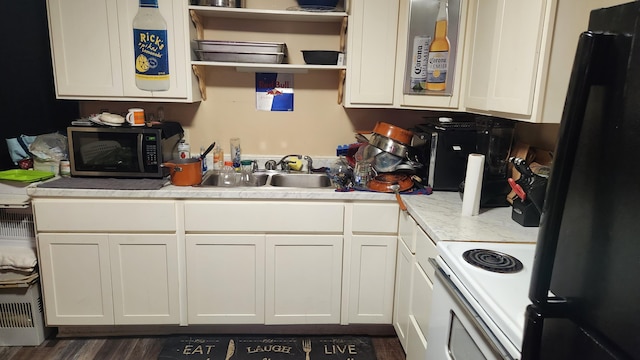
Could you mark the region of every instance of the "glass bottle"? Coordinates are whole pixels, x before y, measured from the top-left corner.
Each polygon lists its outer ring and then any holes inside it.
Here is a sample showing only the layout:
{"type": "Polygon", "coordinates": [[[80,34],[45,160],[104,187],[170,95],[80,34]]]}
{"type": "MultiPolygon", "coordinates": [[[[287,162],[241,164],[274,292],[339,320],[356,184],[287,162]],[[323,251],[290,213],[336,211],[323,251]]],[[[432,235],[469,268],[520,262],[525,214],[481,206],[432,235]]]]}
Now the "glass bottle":
{"type": "Polygon", "coordinates": [[[240,138],[231,138],[230,141],[230,155],[233,166],[233,167],[239,171],[239,170],[241,166],[241,155],[240,138]]]}
{"type": "Polygon", "coordinates": [[[137,87],[142,90],[153,91],[167,91],[170,87],[167,39],[167,25],[158,8],[158,0],[139,0],[139,9],[133,21],[133,35],[135,67],[135,82],[137,87]]]}
{"type": "Polygon", "coordinates": [[[218,145],[215,145],[214,149],[213,150],[213,169],[216,170],[220,170],[223,168],[224,164],[224,152],[222,148],[218,145]]]}
{"type": "Polygon", "coordinates": [[[448,64],[450,44],[447,34],[448,18],[448,5],[447,0],[440,0],[440,5],[435,28],[434,38],[431,43],[429,50],[427,69],[427,78],[426,89],[433,91],[444,91],[446,88],[446,80],[448,68],[448,64]]]}

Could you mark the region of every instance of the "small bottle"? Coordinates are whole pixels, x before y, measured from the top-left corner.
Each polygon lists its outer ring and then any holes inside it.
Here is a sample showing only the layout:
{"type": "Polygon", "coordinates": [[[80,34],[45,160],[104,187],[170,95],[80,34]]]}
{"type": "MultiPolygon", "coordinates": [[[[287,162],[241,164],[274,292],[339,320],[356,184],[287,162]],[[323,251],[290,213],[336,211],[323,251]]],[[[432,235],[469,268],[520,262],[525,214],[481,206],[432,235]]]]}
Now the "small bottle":
{"type": "Polygon", "coordinates": [[[223,186],[229,187],[237,185],[236,173],[234,169],[231,161],[225,161],[224,166],[221,171],[220,175],[219,184],[223,186]]]}
{"type": "Polygon", "coordinates": [[[448,64],[450,44],[447,35],[448,17],[447,0],[440,0],[440,5],[436,23],[434,38],[430,45],[429,50],[427,69],[427,78],[426,89],[433,91],[444,91],[446,88],[446,80],[448,69],[448,64]]]}
{"type": "Polygon", "coordinates": [[[139,9],[133,21],[133,25],[135,73],[135,82],[137,87],[142,90],[153,91],[165,91],[169,89],[170,85],[169,73],[167,25],[165,20],[158,9],[158,0],[139,0],[139,9]]]}
{"type": "Polygon", "coordinates": [[[253,161],[251,160],[242,160],[241,163],[241,172],[240,181],[241,185],[245,186],[249,186],[254,185],[255,181],[255,178],[253,174],[253,168],[252,170],[253,161]]]}
{"type": "Polygon", "coordinates": [[[222,148],[218,145],[215,145],[214,149],[213,150],[213,169],[216,170],[220,170],[223,168],[224,164],[224,152],[222,148]]]}
{"type": "Polygon", "coordinates": [[[59,172],[60,176],[65,177],[70,177],[71,175],[70,165],[70,161],[65,159],[66,160],[61,160],[59,164],[59,172]]]}
{"type": "Polygon", "coordinates": [[[230,155],[233,166],[237,171],[239,171],[241,166],[241,154],[240,139],[238,138],[231,138],[230,141],[230,155]]]}
{"type": "Polygon", "coordinates": [[[190,146],[185,140],[181,140],[179,144],[178,145],[178,153],[179,159],[188,159],[191,157],[190,152],[190,146]]]}

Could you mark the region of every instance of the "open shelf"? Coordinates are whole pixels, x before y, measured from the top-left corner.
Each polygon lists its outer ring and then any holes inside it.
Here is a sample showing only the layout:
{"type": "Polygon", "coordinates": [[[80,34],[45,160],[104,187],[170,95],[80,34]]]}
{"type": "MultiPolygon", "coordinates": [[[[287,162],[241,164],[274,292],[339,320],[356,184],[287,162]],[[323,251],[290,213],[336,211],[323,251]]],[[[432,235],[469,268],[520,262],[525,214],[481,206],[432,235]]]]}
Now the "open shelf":
{"type": "Polygon", "coordinates": [[[231,18],[237,19],[258,20],[291,21],[314,22],[341,22],[348,14],[345,12],[332,11],[326,12],[302,11],[298,10],[273,10],[259,9],[237,8],[232,8],[208,6],[196,6],[190,5],[189,9],[195,11],[199,16],[206,17],[231,18]]]}

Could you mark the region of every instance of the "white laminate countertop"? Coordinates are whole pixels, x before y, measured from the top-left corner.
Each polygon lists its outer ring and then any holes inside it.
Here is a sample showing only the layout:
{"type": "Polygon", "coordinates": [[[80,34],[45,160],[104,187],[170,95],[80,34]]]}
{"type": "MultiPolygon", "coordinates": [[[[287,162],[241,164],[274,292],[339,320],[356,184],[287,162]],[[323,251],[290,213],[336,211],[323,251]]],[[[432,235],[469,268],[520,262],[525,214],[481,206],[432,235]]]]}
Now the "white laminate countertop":
{"type": "MultiPolygon", "coordinates": [[[[434,241],[448,240],[461,241],[506,242],[520,242],[535,243],[537,239],[538,227],[523,227],[511,219],[511,207],[481,209],[478,216],[461,216],[462,200],[457,192],[435,192],[430,195],[402,195],[409,212],[416,221],[434,241]]],[[[27,188],[27,194],[33,198],[100,198],[111,199],[115,198],[160,199],[190,199],[293,200],[387,201],[396,201],[393,194],[363,191],[338,192],[331,188],[311,189],[288,188],[267,186],[259,187],[236,187],[232,188],[212,187],[189,187],[168,185],[158,190],[115,190],[40,188],[33,184],[27,188]]]]}

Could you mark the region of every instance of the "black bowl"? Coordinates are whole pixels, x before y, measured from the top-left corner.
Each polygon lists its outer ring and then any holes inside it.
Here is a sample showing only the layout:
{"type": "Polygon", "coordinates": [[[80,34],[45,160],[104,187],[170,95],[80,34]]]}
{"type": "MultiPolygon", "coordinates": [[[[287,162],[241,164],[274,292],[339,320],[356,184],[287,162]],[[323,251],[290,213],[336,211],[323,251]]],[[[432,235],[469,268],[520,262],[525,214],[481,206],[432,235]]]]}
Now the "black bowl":
{"type": "Polygon", "coordinates": [[[338,2],[338,0],[297,0],[298,3],[300,7],[305,8],[335,8],[338,2]]]}
{"type": "Polygon", "coordinates": [[[321,65],[337,65],[338,57],[340,53],[339,51],[317,50],[302,50],[304,60],[306,64],[321,65]]]}

